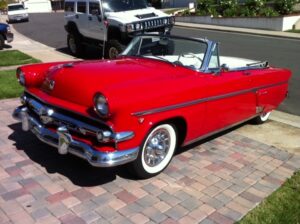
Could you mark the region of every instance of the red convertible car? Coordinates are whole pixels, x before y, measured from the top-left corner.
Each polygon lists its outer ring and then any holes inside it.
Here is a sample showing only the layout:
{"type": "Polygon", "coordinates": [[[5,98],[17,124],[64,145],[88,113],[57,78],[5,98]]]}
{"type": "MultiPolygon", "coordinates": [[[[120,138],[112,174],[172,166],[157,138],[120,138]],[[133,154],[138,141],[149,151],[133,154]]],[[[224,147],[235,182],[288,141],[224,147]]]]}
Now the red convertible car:
{"type": "Polygon", "coordinates": [[[286,69],[270,67],[268,63],[219,55],[219,44],[209,40],[147,34],[135,37],[122,54],[114,60],[104,60],[49,63],[23,66],[17,69],[17,76],[21,85],[25,86],[25,91],[21,98],[22,105],[14,110],[14,117],[22,121],[23,131],[31,131],[42,141],[57,148],[60,154],[72,154],[84,159],[94,166],[101,167],[110,167],[128,163],[139,178],[147,178],[158,174],[168,166],[176,148],[195,142],[215,133],[251,119],[260,124],[267,120],[271,111],[275,109],[285,98],[288,92],[288,82],[292,73],[286,69]]]}

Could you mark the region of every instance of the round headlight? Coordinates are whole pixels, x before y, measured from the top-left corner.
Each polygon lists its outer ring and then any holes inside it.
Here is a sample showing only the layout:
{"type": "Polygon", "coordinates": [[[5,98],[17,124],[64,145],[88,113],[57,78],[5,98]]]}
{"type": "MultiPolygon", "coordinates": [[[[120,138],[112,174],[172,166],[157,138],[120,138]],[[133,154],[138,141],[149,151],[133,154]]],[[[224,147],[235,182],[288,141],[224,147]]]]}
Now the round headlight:
{"type": "Polygon", "coordinates": [[[106,97],[101,94],[96,94],[96,96],[94,98],[94,108],[97,113],[100,117],[107,118],[109,115],[109,110],[108,103],[106,97]]]}
{"type": "Polygon", "coordinates": [[[25,79],[25,75],[20,68],[19,70],[18,68],[17,72],[18,80],[21,85],[25,86],[26,80],[25,79]]]}

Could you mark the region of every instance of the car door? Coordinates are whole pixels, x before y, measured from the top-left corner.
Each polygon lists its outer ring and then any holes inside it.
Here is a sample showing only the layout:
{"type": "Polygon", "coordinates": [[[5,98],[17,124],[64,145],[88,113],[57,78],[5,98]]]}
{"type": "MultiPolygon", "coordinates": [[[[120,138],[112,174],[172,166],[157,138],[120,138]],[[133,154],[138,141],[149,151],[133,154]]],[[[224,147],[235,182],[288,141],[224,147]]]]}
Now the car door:
{"type": "Polygon", "coordinates": [[[77,1],[77,12],[75,16],[75,19],[78,26],[79,32],[84,36],[88,36],[88,21],[87,6],[87,2],[82,0],[83,1],[77,1]]]}
{"type": "Polygon", "coordinates": [[[246,120],[252,117],[256,114],[256,108],[257,100],[255,92],[253,89],[253,79],[248,70],[232,71],[225,68],[220,69],[218,51],[216,47],[216,51],[212,56],[210,65],[211,67],[211,72],[208,72],[206,79],[206,89],[205,87],[206,95],[206,113],[207,117],[204,126],[205,132],[208,133],[216,131],[246,120]]]}
{"type": "Polygon", "coordinates": [[[105,27],[103,19],[103,15],[99,1],[91,1],[89,2],[88,13],[88,29],[89,37],[99,40],[104,40],[105,31],[105,27]]]}

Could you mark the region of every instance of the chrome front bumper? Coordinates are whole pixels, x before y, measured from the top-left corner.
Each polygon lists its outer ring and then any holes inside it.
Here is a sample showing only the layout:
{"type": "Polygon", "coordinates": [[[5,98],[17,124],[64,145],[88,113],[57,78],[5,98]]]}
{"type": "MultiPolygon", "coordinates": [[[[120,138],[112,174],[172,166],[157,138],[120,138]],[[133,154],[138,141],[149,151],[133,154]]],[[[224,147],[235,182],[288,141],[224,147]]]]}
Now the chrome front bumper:
{"type": "Polygon", "coordinates": [[[135,160],[138,155],[138,148],[139,147],[122,151],[117,151],[109,153],[101,152],[97,151],[87,144],[73,139],[69,133],[66,127],[62,126],[58,128],[56,132],[52,131],[48,129],[40,122],[28,113],[28,109],[24,106],[19,106],[13,113],[13,117],[17,120],[22,121],[22,128],[25,132],[31,130],[41,141],[50,145],[57,148],[60,154],[65,154],[69,153],[84,159],[89,162],[92,166],[99,167],[111,167],[120,165],[128,163],[135,160]]]}

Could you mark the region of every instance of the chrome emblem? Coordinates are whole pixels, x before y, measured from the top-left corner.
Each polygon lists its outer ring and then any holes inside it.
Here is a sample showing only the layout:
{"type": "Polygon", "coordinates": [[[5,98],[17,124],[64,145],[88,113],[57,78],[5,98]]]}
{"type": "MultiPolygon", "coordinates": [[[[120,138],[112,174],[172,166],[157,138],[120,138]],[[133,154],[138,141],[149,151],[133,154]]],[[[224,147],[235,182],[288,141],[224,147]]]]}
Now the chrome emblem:
{"type": "Polygon", "coordinates": [[[49,85],[50,90],[53,90],[55,86],[55,81],[54,80],[50,80],[49,85]]]}

